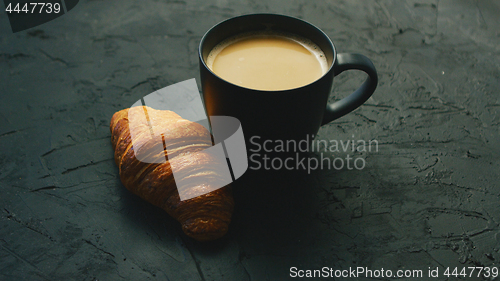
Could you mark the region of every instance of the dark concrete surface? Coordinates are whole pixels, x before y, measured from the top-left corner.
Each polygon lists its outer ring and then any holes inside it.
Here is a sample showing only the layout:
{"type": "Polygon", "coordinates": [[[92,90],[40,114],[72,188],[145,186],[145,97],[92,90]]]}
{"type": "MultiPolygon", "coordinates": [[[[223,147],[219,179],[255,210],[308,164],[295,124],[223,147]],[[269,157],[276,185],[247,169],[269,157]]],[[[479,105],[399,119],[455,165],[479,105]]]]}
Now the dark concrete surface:
{"type": "MultiPolygon", "coordinates": [[[[196,1],[89,1],[82,1],[67,15],[35,28],[12,34],[3,7],[0,17],[0,276],[3,280],[289,280],[291,267],[306,269],[365,267],[372,269],[421,269],[425,277],[405,280],[492,280],[484,277],[447,277],[442,274],[446,268],[477,266],[498,267],[500,259],[500,147],[500,4],[497,0],[315,1],[300,0],[196,1]],[[317,140],[378,140],[379,150],[351,155],[366,160],[365,169],[318,169],[309,174],[301,172],[258,175],[250,171],[235,183],[236,208],[229,233],[221,241],[198,243],[185,236],[177,223],[165,213],[129,193],[120,183],[110,143],[109,122],[112,114],[157,89],[198,76],[197,46],[204,32],[219,21],[238,15],[252,12],[273,12],[299,17],[319,26],[332,38],[339,52],[358,52],[370,57],[378,69],[380,82],[374,96],[358,110],[323,127],[318,134],[317,140]],[[428,267],[441,270],[438,278],[427,278],[428,267]]],[[[336,77],[334,100],[349,94],[363,81],[365,75],[353,71],[336,77]]],[[[376,278],[331,278],[328,280],[371,280],[376,278]]],[[[339,152],[334,157],[344,157],[347,153],[339,152]]]]}

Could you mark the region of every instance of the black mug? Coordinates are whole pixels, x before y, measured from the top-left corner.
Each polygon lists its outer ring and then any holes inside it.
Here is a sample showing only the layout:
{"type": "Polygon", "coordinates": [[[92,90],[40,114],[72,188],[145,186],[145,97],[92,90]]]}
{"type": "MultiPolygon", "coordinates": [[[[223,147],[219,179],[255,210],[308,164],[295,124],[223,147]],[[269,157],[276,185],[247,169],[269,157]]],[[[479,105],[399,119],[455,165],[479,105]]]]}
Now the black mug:
{"type": "Polygon", "coordinates": [[[360,106],[372,95],[376,88],[378,80],[376,70],[372,62],[365,56],[358,54],[337,53],[332,42],[325,33],[313,25],[300,19],[282,15],[272,14],[250,14],[236,17],[226,20],[212,27],[202,38],[199,47],[200,72],[202,89],[202,94],[207,116],[229,116],[237,118],[241,123],[247,144],[250,139],[261,142],[268,140],[295,141],[312,140],[322,126],[350,112],[360,106]],[[327,58],[328,70],[321,78],[307,85],[293,89],[272,91],[250,89],[233,84],[217,76],[206,64],[206,59],[213,48],[223,40],[236,35],[248,32],[270,30],[295,34],[309,39],[321,48],[327,58]],[[366,81],[353,93],[337,102],[328,104],[328,99],[331,92],[334,77],[344,71],[351,69],[361,70],[368,74],[366,81]]]}

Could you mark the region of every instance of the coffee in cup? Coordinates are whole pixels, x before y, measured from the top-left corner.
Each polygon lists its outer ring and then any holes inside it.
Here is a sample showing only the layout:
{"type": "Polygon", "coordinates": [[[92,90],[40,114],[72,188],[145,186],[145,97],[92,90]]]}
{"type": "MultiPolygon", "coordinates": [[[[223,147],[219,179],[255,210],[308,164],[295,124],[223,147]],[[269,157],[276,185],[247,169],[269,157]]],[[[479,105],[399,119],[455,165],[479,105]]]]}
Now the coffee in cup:
{"type": "Polygon", "coordinates": [[[295,34],[271,31],[260,31],[240,34],[224,40],[212,49],[206,60],[207,66],[217,75],[223,79],[236,85],[251,89],[268,91],[285,90],[301,87],[311,83],[322,77],[328,70],[328,64],[324,53],[315,43],[310,40],[295,34]]]}

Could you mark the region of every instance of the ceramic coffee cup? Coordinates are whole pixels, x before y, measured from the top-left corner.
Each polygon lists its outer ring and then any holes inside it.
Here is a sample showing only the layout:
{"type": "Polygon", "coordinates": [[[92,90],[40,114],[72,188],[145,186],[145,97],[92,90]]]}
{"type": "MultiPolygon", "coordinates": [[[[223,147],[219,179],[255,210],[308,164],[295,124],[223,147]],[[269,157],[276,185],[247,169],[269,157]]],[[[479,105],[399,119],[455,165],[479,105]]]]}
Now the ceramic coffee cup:
{"type": "Polygon", "coordinates": [[[247,144],[250,138],[257,136],[259,140],[291,140],[298,141],[315,136],[321,126],[347,114],[361,105],[372,95],[376,88],[378,80],[376,70],[372,62],[366,57],[360,54],[337,53],[333,43],[325,33],[310,23],[293,17],[275,14],[250,14],[236,17],[226,20],[212,27],[202,38],[199,47],[199,59],[203,101],[208,116],[229,116],[237,118],[241,123],[247,144]],[[295,34],[309,39],[321,48],[326,57],[328,69],[322,77],[311,83],[294,89],[272,91],[258,90],[242,87],[224,80],[217,75],[207,66],[206,59],[213,48],[223,40],[242,33],[269,30],[295,34]],[[341,100],[331,103],[327,103],[332,90],[333,80],[336,75],[351,69],[360,70],[368,74],[367,80],[354,92],[341,100]]]}

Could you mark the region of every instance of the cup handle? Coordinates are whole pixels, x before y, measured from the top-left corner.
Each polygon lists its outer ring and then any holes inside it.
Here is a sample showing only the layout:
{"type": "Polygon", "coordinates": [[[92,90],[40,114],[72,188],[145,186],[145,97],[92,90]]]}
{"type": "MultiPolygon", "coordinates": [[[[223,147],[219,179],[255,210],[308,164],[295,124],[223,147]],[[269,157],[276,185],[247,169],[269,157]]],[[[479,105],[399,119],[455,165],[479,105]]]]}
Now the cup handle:
{"type": "Polygon", "coordinates": [[[334,74],[336,76],[344,71],[352,69],[363,71],[368,74],[368,77],[362,85],[353,93],[339,101],[327,105],[324,115],[322,125],[324,125],[338,118],[339,118],[352,111],[364,103],[373,93],[377,87],[378,79],[377,73],[375,67],[370,59],[361,54],[339,53],[337,57],[335,64],[333,68],[334,74]]]}

